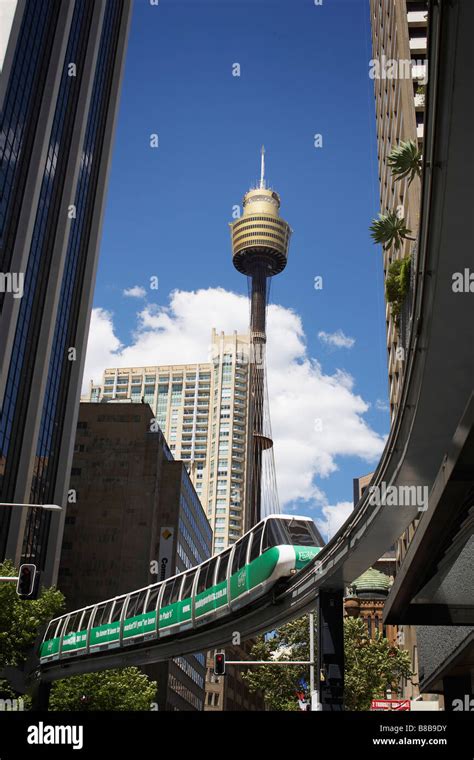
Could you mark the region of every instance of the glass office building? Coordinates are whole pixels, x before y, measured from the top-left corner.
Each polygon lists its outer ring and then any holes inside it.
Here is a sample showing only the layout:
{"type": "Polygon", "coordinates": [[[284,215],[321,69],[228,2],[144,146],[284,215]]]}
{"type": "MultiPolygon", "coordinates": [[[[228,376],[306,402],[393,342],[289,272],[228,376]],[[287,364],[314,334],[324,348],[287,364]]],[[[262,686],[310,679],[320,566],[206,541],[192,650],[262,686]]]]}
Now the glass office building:
{"type": "MultiPolygon", "coordinates": [[[[83,370],[105,196],[131,10],[131,0],[17,0],[4,58],[0,89],[2,156],[0,222],[2,287],[0,294],[0,403],[0,502],[54,504],[66,505],[81,380],[83,370]]],[[[0,552],[2,557],[33,562],[42,570],[45,584],[56,580],[64,518],[48,511],[12,509],[0,510],[0,552]]]]}

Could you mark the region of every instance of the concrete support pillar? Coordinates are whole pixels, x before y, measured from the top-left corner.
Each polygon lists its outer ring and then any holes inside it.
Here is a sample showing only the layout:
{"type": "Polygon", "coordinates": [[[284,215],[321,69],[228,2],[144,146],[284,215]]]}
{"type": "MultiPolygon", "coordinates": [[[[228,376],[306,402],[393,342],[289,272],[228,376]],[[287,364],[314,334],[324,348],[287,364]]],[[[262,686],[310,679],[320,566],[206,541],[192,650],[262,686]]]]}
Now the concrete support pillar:
{"type": "Polygon", "coordinates": [[[343,607],[343,589],[335,591],[320,590],[318,597],[318,664],[319,698],[322,711],[343,711],[344,673],[343,607]]]}
{"type": "Polygon", "coordinates": [[[47,712],[49,705],[49,699],[52,683],[43,681],[39,678],[35,684],[32,695],[32,710],[37,711],[47,712]]]}

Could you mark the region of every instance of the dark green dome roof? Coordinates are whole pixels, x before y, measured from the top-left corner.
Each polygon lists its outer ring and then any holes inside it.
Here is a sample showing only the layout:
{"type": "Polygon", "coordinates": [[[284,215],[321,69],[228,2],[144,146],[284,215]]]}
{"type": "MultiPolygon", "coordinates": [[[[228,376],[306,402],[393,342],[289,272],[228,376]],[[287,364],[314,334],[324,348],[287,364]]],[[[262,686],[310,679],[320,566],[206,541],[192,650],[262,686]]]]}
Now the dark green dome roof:
{"type": "Polygon", "coordinates": [[[355,588],[357,593],[379,593],[388,594],[390,587],[390,578],[385,574],[372,568],[370,568],[356,579],[352,584],[355,588]]]}

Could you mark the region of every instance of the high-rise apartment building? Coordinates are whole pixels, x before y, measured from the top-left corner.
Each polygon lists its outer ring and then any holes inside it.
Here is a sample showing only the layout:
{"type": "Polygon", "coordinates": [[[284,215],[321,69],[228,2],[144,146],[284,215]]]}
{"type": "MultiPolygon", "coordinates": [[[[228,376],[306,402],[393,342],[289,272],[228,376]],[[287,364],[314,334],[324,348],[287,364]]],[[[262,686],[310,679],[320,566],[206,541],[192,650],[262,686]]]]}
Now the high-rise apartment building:
{"type": "MultiPolygon", "coordinates": [[[[420,181],[417,176],[410,184],[407,178],[395,182],[387,159],[392,149],[404,141],[413,140],[419,147],[423,145],[425,86],[428,74],[427,53],[427,15],[426,2],[410,0],[370,0],[373,57],[371,73],[374,82],[381,212],[394,211],[404,218],[414,238],[418,231],[420,200],[420,181]]],[[[402,346],[395,320],[387,302],[386,315],[390,410],[393,419],[397,409],[404,368],[403,352],[396,350],[402,346]]],[[[398,251],[393,248],[383,252],[385,277],[391,262],[413,253],[413,241],[405,240],[398,251]]]]}
{"type": "MultiPolygon", "coordinates": [[[[0,229],[1,258],[0,327],[0,501],[10,503],[57,503],[65,508],[96,270],[104,204],[131,11],[131,0],[18,0],[4,57],[0,91],[4,151],[1,176],[0,229]]],[[[0,514],[0,557],[31,561],[39,567],[45,585],[56,581],[65,513],[3,508],[0,514]]]]}
{"type": "Polygon", "coordinates": [[[248,527],[245,511],[248,472],[247,464],[249,397],[249,365],[248,358],[249,338],[245,335],[217,333],[213,329],[211,343],[211,360],[206,363],[105,369],[101,386],[92,386],[84,400],[97,401],[132,401],[150,404],[174,456],[184,461],[188,467],[191,480],[204,508],[214,534],[214,551],[219,552],[239,538],[248,527]]]}
{"type": "MultiPolygon", "coordinates": [[[[71,479],[76,499],[68,507],[57,587],[65,594],[67,610],[77,609],[154,583],[201,563],[211,555],[212,531],[183,462],[174,460],[161,431],[153,426],[154,414],[148,404],[109,404],[81,403],[80,407],[71,479]]],[[[157,703],[160,710],[202,710],[205,704],[205,653],[195,653],[144,667],[145,672],[158,683],[157,703]]]]}

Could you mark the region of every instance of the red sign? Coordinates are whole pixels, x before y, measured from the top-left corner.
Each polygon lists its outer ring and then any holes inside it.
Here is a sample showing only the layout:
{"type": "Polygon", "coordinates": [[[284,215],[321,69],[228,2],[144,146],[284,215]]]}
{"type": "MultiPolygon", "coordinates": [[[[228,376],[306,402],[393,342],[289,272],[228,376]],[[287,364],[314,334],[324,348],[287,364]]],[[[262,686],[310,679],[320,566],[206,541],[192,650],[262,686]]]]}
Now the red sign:
{"type": "Polygon", "coordinates": [[[410,711],[410,700],[372,700],[371,705],[371,711],[410,711]]]}

